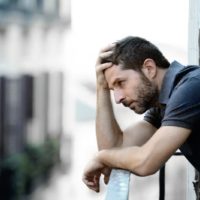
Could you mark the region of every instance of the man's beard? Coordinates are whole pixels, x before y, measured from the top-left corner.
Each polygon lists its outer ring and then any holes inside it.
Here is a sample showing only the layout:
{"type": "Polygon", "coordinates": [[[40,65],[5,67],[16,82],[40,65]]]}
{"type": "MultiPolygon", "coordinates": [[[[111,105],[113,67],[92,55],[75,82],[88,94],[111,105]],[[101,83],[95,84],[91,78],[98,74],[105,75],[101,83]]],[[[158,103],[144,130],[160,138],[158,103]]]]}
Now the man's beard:
{"type": "Polygon", "coordinates": [[[142,82],[138,89],[137,94],[138,95],[137,104],[134,110],[137,114],[142,114],[150,108],[156,105],[158,102],[159,91],[157,86],[153,83],[152,83],[143,75],[141,75],[142,82]]]}

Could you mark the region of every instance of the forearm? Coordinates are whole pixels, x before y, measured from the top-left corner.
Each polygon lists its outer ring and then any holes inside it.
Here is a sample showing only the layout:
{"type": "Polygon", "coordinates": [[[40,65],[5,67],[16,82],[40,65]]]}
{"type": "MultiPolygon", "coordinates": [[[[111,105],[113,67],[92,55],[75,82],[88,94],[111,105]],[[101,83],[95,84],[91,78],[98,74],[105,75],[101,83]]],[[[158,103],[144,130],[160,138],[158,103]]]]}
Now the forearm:
{"type": "Polygon", "coordinates": [[[122,132],[115,118],[112,106],[112,104],[110,96],[110,92],[108,89],[98,88],[97,89],[97,102],[96,121],[96,134],[97,142],[99,150],[103,149],[107,149],[113,147],[115,147],[121,145],[122,141],[122,132]]]}
{"type": "Polygon", "coordinates": [[[138,121],[124,130],[123,133],[123,147],[132,146],[140,146],[147,142],[152,136],[156,131],[157,129],[152,125],[146,121],[145,120],[142,120],[138,121]]]}
{"type": "Polygon", "coordinates": [[[139,176],[147,176],[152,174],[159,170],[162,165],[171,157],[176,150],[182,146],[190,135],[192,130],[186,128],[171,126],[162,126],[146,143],[139,147],[138,146],[120,147],[108,149],[100,150],[97,154],[86,167],[84,173],[83,180],[88,187],[96,191],[99,191],[99,181],[101,174],[108,176],[107,170],[112,168],[116,168],[128,170],[135,174],[139,176]]]}
{"type": "Polygon", "coordinates": [[[118,168],[128,170],[137,175],[140,176],[148,175],[149,174],[144,174],[144,169],[143,169],[145,158],[145,154],[142,153],[142,148],[140,147],[135,146],[133,147],[119,148],[115,148],[107,150],[103,150],[98,153],[97,158],[101,163],[111,168],[118,168]]]}
{"type": "Polygon", "coordinates": [[[140,147],[134,146],[128,147],[114,148],[106,150],[103,150],[98,153],[96,158],[98,161],[106,166],[113,168],[120,168],[128,170],[135,174],[141,176],[145,176],[150,175],[156,172],[173,154],[186,140],[190,134],[192,130],[186,128],[171,126],[164,126],[159,129],[156,132],[145,144],[140,147]]]}

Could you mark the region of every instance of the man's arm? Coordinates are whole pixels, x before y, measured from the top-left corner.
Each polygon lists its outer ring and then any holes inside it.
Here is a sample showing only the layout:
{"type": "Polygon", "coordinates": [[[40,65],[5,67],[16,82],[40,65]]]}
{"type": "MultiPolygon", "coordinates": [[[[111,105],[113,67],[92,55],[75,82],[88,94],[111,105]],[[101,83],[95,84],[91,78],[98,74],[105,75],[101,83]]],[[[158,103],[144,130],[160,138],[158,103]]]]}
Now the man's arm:
{"type": "Polygon", "coordinates": [[[131,146],[141,146],[149,140],[156,131],[158,129],[153,126],[153,125],[148,122],[144,120],[141,120],[133,124],[127,128],[123,131],[123,142],[122,146],[124,147],[131,146]]]}
{"type": "Polygon", "coordinates": [[[97,155],[92,161],[86,168],[84,173],[83,180],[87,186],[96,191],[99,187],[94,180],[94,176],[100,176],[103,171],[106,167],[119,168],[128,170],[135,174],[141,176],[145,176],[150,175],[156,172],[173,154],[186,140],[189,136],[191,132],[189,129],[179,127],[171,126],[164,126],[159,129],[156,132],[145,144],[140,147],[135,146],[120,148],[116,148],[105,150],[100,151],[97,155]]]}
{"type": "Polygon", "coordinates": [[[110,96],[110,92],[109,89],[105,89],[101,87],[97,87],[97,104],[96,109],[97,107],[96,114],[96,134],[97,142],[99,150],[104,149],[108,149],[114,147],[121,146],[123,139],[123,135],[122,131],[119,126],[114,115],[112,104],[110,96]]]}
{"type": "Polygon", "coordinates": [[[142,176],[146,176],[155,173],[173,154],[185,141],[188,137],[191,131],[187,129],[179,127],[167,126],[163,126],[154,134],[150,140],[146,142],[143,146],[139,147],[133,146],[134,147],[118,148],[109,150],[101,151],[97,157],[102,163],[110,167],[122,168],[129,170],[138,175],[142,176]]]}
{"type": "Polygon", "coordinates": [[[96,136],[98,147],[99,150],[104,149],[106,149],[118,146],[122,143],[122,132],[115,118],[114,114],[111,100],[109,87],[104,74],[104,70],[112,66],[112,63],[108,61],[110,56],[111,56],[113,47],[115,46],[114,44],[110,44],[101,50],[98,57],[96,64],[96,81],[97,95],[96,116],[96,136]]]}

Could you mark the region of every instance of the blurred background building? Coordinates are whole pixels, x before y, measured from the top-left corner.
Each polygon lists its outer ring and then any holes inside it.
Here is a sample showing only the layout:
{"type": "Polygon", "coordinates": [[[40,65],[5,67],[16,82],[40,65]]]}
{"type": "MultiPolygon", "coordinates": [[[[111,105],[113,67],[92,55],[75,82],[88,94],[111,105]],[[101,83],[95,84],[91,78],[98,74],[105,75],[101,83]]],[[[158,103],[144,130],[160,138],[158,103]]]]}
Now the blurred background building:
{"type": "Polygon", "coordinates": [[[65,151],[69,152],[70,138],[66,133],[64,137],[63,119],[64,105],[63,99],[65,83],[63,69],[66,68],[65,53],[65,43],[71,24],[70,1],[62,0],[2,0],[0,3],[0,163],[0,199],[27,199],[36,187],[46,181],[50,175],[53,168],[60,163],[63,170],[69,169],[69,158],[66,156],[66,162],[61,162],[61,142],[65,142],[67,146],[65,151]]]}
{"type": "MultiPolygon", "coordinates": [[[[107,0],[96,1],[90,0],[0,0],[0,199],[5,200],[49,200],[53,199],[62,200],[70,199],[77,200],[104,199],[106,191],[105,185],[101,182],[101,193],[97,194],[86,188],[81,179],[84,166],[97,150],[95,135],[95,106],[96,102],[95,73],[94,65],[99,49],[108,43],[129,35],[137,35],[147,38],[156,44],[171,61],[175,59],[185,64],[199,64],[199,28],[200,20],[198,12],[200,7],[198,0],[178,1],[168,0],[169,1],[126,0],[121,1],[107,0]]],[[[166,178],[165,182],[166,200],[194,200],[195,196],[192,183],[196,173],[183,156],[173,157],[166,163],[166,178]]],[[[139,200],[147,199],[152,200],[159,199],[159,173],[143,178],[132,175],[130,186],[130,199],[139,200]]],[[[121,106],[114,106],[114,110],[122,128],[138,120],[142,117],[131,112],[121,106]]]]}

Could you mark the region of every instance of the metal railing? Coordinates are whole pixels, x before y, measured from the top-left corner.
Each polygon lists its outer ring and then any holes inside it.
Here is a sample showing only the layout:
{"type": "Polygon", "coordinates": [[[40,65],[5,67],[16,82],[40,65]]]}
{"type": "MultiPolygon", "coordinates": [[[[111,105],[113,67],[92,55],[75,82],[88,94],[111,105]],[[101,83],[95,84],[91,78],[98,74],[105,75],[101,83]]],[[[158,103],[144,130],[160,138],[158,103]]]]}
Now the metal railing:
{"type": "MultiPolygon", "coordinates": [[[[160,169],[159,174],[159,200],[165,200],[165,165],[162,165],[164,166],[160,169]]],[[[182,156],[182,153],[181,152],[178,152],[174,153],[174,156],[182,156]]]]}

